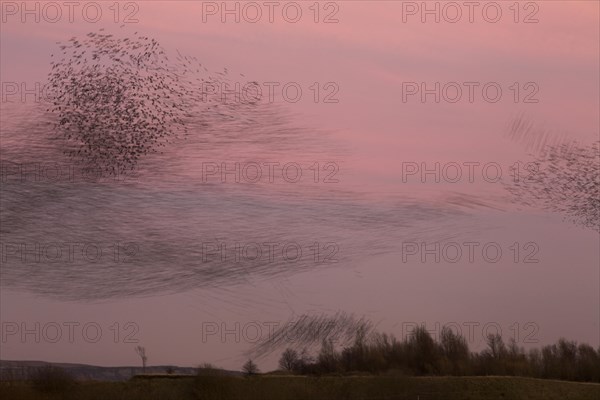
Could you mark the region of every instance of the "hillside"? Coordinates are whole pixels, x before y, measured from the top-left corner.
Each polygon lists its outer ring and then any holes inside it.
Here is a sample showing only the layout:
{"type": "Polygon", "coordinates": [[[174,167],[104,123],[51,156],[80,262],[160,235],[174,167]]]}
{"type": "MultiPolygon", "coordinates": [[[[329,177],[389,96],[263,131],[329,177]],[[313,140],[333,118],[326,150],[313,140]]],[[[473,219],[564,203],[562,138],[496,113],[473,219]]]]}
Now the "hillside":
{"type": "MultiPolygon", "coordinates": [[[[600,384],[595,384],[508,377],[410,377],[386,376],[366,377],[362,376],[346,377],[323,377],[319,378],[292,376],[260,376],[252,378],[222,376],[206,378],[137,380],[125,382],[94,382],[82,383],[68,391],[60,398],[70,400],[103,399],[126,400],[176,400],[196,399],[293,400],[381,400],[385,399],[454,400],[480,399],[498,400],[502,399],[519,400],[597,400],[600,396],[600,384]]],[[[4,385],[0,389],[0,398],[32,400],[48,398],[24,384],[4,385]]]]}

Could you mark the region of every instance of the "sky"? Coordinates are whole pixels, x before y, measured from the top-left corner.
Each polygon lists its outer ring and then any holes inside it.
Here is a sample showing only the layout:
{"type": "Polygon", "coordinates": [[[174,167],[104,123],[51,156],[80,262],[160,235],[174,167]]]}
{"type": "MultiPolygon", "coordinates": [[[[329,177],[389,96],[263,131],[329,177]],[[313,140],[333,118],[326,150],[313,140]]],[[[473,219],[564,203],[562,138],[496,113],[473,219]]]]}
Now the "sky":
{"type": "MultiPolygon", "coordinates": [[[[545,345],[564,337],[600,347],[600,251],[597,231],[570,223],[560,214],[512,203],[504,184],[514,178],[513,165],[533,160],[526,141],[508,137],[514,119],[525,118],[540,132],[588,145],[598,140],[600,121],[599,3],[594,1],[476,2],[472,11],[461,2],[343,1],[331,2],[273,2],[272,23],[266,2],[140,1],[136,2],[77,2],[71,20],[65,2],[26,2],[32,13],[25,13],[21,2],[1,2],[2,160],[63,160],[44,139],[49,131],[37,107],[44,101],[20,90],[45,84],[53,54],[60,54],[58,43],[96,31],[121,37],[147,36],[158,40],[173,61],[178,53],[196,58],[209,71],[227,71],[232,82],[260,82],[266,104],[257,114],[244,114],[244,124],[217,124],[208,131],[208,141],[195,135],[187,145],[178,143],[142,161],[136,183],[99,186],[45,183],[43,187],[13,181],[4,184],[0,198],[7,228],[2,230],[3,251],[1,304],[2,359],[84,363],[100,365],[138,365],[134,346],[146,346],[150,364],[193,366],[206,362],[238,370],[258,339],[267,338],[271,329],[304,314],[332,315],[341,310],[374,321],[380,331],[402,337],[414,323],[424,323],[434,334],[443,324],[457,323],[473,348],[482,348],[485,334],[498,329],[525,347],[545,345]],[[217,239],[229,245],[268,242],[318,243],[321,252],[333,251],[336,263],[287,262],[279,259],[241,269],[230,258],[217,264],[222,274],[193,269],[204,265],[202,244],[217,239]],[[10,252],[10,245],[76,241],[137,244],[131,265],[77,260],[66,265],[27,265],[10,252]],[[220,176],[222,162],[245,165],[265,161],[301,164],[302,176],[295,184],[276,174],[274,184],[263,178],[258,184],[220,176]],[[420,244],[458,243],[463,255],[455,263],[449,253],[426,254],[420,244]],[[468,260],[466,242],[477,242],[473,261],[468,260]],[[239,22],[225,11],[239,9],[239,22]],[[502,253],[496,262],[491,255],[498,247],[502,253]],[[219,169],[206,180],[207,167],[219,169]],[[267,81],[275,88],[270,102],[267,81]],[[480,249],[493,242],[490,254],[480,249]],[[298,87],[303,95],[293,102],[298,87]]],[[[275,369],[278,353],[257,362],[263,370],[275,369]]]]}

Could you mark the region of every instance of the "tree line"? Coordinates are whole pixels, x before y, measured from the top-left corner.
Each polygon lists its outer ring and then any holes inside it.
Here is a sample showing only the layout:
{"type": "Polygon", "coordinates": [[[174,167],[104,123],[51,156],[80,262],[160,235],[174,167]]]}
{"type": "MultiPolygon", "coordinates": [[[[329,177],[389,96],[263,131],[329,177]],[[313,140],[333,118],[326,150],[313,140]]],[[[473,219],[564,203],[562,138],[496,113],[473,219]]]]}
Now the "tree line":
{"type": "Polygon", "coordinates": [[[434,340],[424,326],[420,326],[401,341],[392,335],[377,333],[366,335],[365,331],[358,331],[351,345],[336,350],[332,340],[323,340],[320,351],[314,357],[305,349],[299,351],[293,348],[286,348],[279,361],[280,369],[301,375],[317,375],[361,372],[377,374],[393,371],[408,375],[442,375],[465,376],[503,375],[591,382],[600,382],[600,347],[596,350],[590,345],[560,338],[555,344],[527,350],[519,346],[513,338],[506,344],[500,334],[489,334],[486,339],[486,348],[479,352],[471,352],[465,338],[446,327],[442,329],[439,340],[434,340]]]}

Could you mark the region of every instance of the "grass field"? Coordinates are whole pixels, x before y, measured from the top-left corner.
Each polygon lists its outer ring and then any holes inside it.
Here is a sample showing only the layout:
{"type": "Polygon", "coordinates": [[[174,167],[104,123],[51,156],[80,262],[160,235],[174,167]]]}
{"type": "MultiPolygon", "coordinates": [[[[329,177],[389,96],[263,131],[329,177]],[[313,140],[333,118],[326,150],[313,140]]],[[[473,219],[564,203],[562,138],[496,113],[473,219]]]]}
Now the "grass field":
{"type": "Polygon", "coordinates": [[[0,398],[27,400],[41,399],[88,400],[204,400],[232,399],[241,400],[357,400],[362,399],[381,400],[385,399],[454,400],[473,399],[494,400],[498,399],[557,400],[575,399],[580,400],[600,400],[600,384],[580,383],[510,377],[400,377],[386,376],[320,377],[280,376],[259,376],[254,378],[231,377],[204,377],[200,378],[135,380],[124,382],[92,382],[80,383],[62,393],[40,393],[25,383],[3,383],[0,387],[0,398]]]}

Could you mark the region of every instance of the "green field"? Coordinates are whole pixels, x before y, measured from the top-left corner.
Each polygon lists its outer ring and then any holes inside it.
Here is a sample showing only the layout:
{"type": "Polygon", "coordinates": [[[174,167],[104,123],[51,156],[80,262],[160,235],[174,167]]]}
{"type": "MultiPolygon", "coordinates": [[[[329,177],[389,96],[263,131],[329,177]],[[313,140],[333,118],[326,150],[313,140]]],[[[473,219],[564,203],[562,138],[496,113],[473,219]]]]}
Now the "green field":
{"type": "Polygon", "coordinates": [[[203,400],[231,399],[248,400],[311,400],[412,399],[427,400],[490,399],[564,400],[569,399],[600,400],[600,384],[581,383],[510,377],[404,377],[382,376],[320,377],[281,376],[258,376],[253,378],[233,377],[211,377],[176,379],[167,378],[135,380],[124,382],[93,382],[79,383],[62,393],[40,393],[25,383],[3,383],[0,390],[0,398],[4,399],[125,400],[184,400],[188,399],[203,400]]]}

